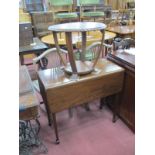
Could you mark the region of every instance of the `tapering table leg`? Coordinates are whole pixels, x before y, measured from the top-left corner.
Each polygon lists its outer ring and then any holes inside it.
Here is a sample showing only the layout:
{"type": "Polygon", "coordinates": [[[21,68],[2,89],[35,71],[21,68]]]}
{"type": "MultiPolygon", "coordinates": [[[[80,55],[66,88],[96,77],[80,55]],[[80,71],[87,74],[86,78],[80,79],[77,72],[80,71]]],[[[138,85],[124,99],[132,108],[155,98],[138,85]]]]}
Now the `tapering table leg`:
{"type": "Polygon", "coordinates": [[[114,104],[113,115],[112,122],[115,123],[116,122],[117,112],[118,114],[118,109],[119,105],[118,107],[120,99],[120,95],[118,94],[116,94],[114,100],[114,104]]]}
{"type": "Polygon", "coordinates": [[[103,107],[106,103],[106,97],[100,99],[100,104],[99,109],[102,109],[103,107]]]}
{"type": "Polygon", "coordinates": [[[56,144],[59,144],[60,143],[58,134],[57,125],[56,118],[56,114],[54,113],[52,113],[53,123],[54,130],[55,132],[56,140],[56,144]]]}
{"type": "Polygon", "coordinates": [[[90,104],[86,103],[85,102],[84,107],[86,111],[90,111],[89,105],[90,104]]]}

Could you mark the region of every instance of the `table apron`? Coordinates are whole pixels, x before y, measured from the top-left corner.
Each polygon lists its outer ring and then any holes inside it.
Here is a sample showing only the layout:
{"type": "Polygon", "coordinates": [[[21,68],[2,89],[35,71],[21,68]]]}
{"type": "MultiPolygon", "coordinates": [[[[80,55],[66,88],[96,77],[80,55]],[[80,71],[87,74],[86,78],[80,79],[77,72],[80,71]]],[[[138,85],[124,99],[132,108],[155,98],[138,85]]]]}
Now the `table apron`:
{"type": "Polygon", "coordinates": [[[65,109],[88,102],[92,101],[92,100],[118,93],[122,90],[124,73],[123,71],[119,72],[106,75],[96,78],[88,79],[89,80],[80,81],[76,83],[72,84],[67,84],[63,87],[50,88],[46,90],[47,100],[47,102],[50,112],[54,113],[59,112],[65,109]]]}

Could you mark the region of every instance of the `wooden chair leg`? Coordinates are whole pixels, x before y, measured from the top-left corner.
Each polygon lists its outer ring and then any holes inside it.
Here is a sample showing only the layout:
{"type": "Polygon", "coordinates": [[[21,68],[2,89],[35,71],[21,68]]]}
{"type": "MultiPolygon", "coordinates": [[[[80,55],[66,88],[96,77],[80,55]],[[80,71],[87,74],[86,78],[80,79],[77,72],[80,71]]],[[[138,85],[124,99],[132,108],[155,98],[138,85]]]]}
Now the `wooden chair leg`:
{"type": "Polygon", "coordinates": [[[57,125],[56,118],[56,114],[54,113],[52,113],[53,123],[55,133],[56,139],[56,144],[59,144],[60,143],[58,134],[57,125]]]}

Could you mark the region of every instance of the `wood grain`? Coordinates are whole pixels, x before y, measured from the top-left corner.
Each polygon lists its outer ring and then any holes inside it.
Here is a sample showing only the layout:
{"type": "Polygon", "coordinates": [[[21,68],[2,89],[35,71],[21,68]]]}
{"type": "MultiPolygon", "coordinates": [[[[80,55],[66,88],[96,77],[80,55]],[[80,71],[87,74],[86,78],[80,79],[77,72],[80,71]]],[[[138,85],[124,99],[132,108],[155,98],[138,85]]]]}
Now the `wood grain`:
{"type": "Polygon", "coordinates": [[[50,75],[53,73],[51,69],[49,70],[41,71],[40,70],[38,74],[40,79],[41,85],[44,86],[44,90],[47,98],[47,102],[49,109],[50,113],[55,113],[74,106],[79,105],[83,103],[91,101],[98,98],[103,97],[110,95],[115,94],[121,91],[122,88],[124,71],[122,68],[104,59],[100,59],[96,66],[96,68],[101,72],[97,73],[92,73],[88,75],[82,76],[80,76],[80,79],[76,81],[71,81],[69,75],[64,74],[64,75],[59,76],[55,75],[55,77],[50,75]],[[57,82],[53,81],[57,76],[57,82]]]}
{"type": "Polygon", "coordinates": [[[135,31],[135,25],[130,25],[126,26],[118,26],[108,27],[107,30],[115,33],[122,34],[128,34],[136,32],[135,31]]]}
{"type": "Polygon", "coordinates": [[[108,55],[108,59],[114,62],[124,68],[125,68],[124,80],[123,89],[120,95],[120,104],[118,108],[119,108],[119,114],[122,119],[129,127],[132,131],[135,131],[135,56],[130,54],[123,52],[120,53],[116,51],[108,55]]]}
{"type": "MultiPolygon", "coordinates": [[[[96,42],[101,40],[102,36],[102,33],[99,31],[90,31],[87,36],[87,45],[93,43],[91,42],[96,42]]],[[[81,34],[77,32],[73,32],[72,35],[72,44],[77,45],[82,43],[81,36],[81,34]]],[[[51,45],[55,45],[54,39],[52,34],[48,34],[50,35],[47,35],[41,38],[41,41],[47,44],[51,45]]],[[[61,33],[61,37],[59,34],[58,37],[58,41],[59,45],[66,45],[66,42],[65,33],[61,33]]],[[[110,40],[116,37],[116,33],[105,31],[105,40],[110,40]]]]}

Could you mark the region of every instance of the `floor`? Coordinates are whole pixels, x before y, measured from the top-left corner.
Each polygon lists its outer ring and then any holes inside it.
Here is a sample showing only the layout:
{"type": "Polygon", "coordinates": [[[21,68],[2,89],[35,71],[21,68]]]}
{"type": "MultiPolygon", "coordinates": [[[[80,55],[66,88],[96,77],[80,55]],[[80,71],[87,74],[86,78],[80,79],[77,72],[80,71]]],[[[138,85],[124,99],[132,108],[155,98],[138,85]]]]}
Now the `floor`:
{"type": "Polygon", "coordinates": [[[54,132],[53,127],[49,127],[47,120],[46,113],[41,110],[39,119],[41,124],[41,129],[39,135],[45,145],[48,149],[48,155],[135,155],[135,135],[119,118],[116,123],[112,123],[112,114],[110,110],[105,106],[104,106],[102,110],[99,110],[99,101],[97,100],[90,103],[90,112],[86,111],[82,106],[80,106],[73,108],[73,117],[69,116],[68,110],[66,110],[57,114],[58,131],[59,131],[60,144],[58,145],[55,144],[55,136],[54,132]]]}

